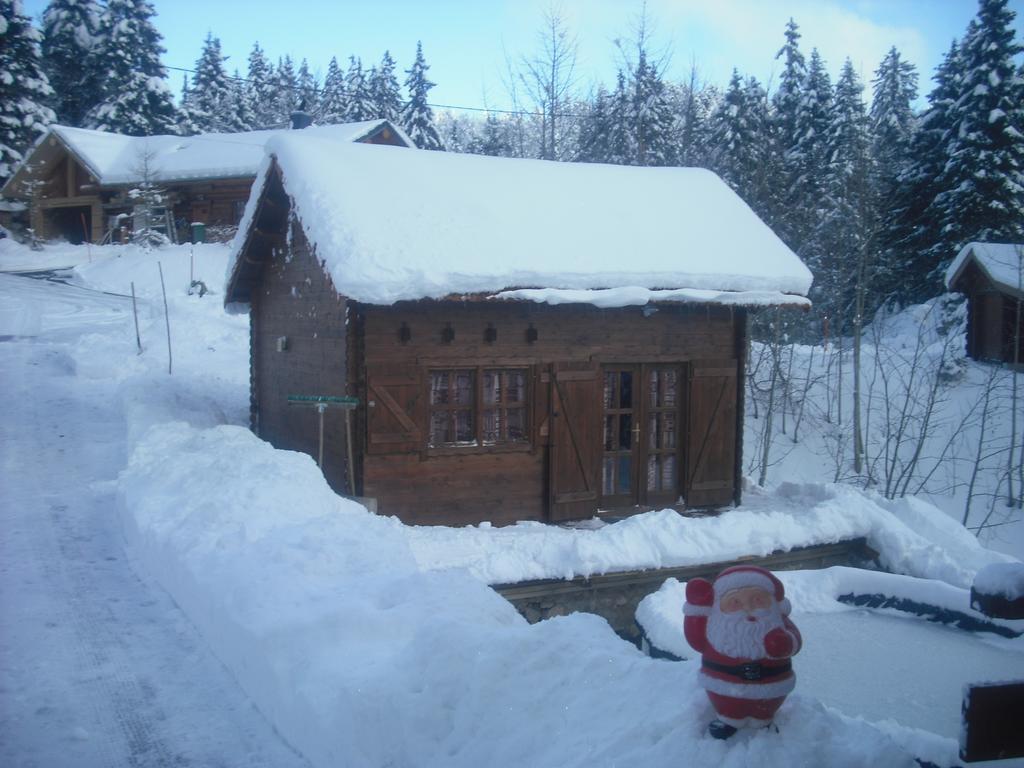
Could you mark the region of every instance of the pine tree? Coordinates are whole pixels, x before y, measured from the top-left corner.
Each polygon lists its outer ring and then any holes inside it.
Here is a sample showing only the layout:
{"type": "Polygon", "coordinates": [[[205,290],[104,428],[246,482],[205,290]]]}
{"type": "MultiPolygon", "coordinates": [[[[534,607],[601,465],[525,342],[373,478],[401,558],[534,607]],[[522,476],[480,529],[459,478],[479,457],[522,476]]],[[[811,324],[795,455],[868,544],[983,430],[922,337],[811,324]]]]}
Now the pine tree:
{"type": "Polygon", "coordinates": [[[587,108],[587,113],[581,125],[580,130],[576,160],[581,162],[600,163],[608,162],[610,154],[609,141],[611,130],[611,97],[603,86],[598,89],[593,101],[587,108]]]}
{"type": "Polygon", "coordinates": [[[188,136],[198,134],[199,130],[192,120],[192,95],[189,86],[188,74],[183,74],[183,79],[178,112],[177,133],[184,136],[188,136]]]}
{"type": "Polygon", "coordinates": [[[717,110],[712,114],[710,129],[710,143],[713,148],[709,166],[742,197],[753,162],[749,155],[752,148],[752,138],[748,107],[746,102],[747,92],[739,72],[734,68],[726,93],[717,110]]]}
{"type": "Polygon", "coordinates": [[[156,12],[148,0],[108,0],[106,11],[101,18],[96,55],[97,67],[106,74],[103,84],[102,101],[92,109],[86,119],[86,124],[93,128],[136,136],[173,133],[177,124],[177,117],[171,94],[166,84],[166,71],[159,58],[164,51],[160,43],[162,38],[151,21],[156,12]]]}
{"type": "Polygon", "coordinates": [[[369,88],[374,107],[375,115],[379,118],[386,119],[397,125],[400,119],[402,106],[399,83],[395,75],[395,62],[388,51],[385,52],[377,68],[373,70],[369,83],[369,88]]]}
{"type": "Polygon", "coordinates": [[[347,97],[346,110],[346,122],[356,122],[370,120],[376,118],[376,109],[366,76],[362,67],[361,60],[355,57],[350,57],[350,62],[345,81],[345,89],[347,97]]]}
{"type": "Polygon", "coordinates": [[[853,320],[854,289],[870,277],[865,259],[873,247],[875,222],[872,204],[868,120],[862,96],[863,87],[850,62],[847,58],[836,86],[832,116],[825,138],[824,174],[822,219],[819,241],[823,247],[819,252],[815,272],[814,301],[822,312],[838,319],[836,332],[847,332],[842,323],[853,320]]]}
{"type": "Polygon", "coordinates": [[[301,110],[312,116],[319,114],[320,108],[320,101],[319,88],[316,77],[310,72],[307,60],[303,59],[299,68],[296,79],[299,100],[298,105],[301,110]]]}
{"type": "Polygon", "coordinates": [[[507,122],[498,117],[495,113],[489,112],[486,117],[480,137],[472,142],[469,151],[478,154],[508,157],[512,155],[513,149],[509,134],[509,128],[507,122]]]}
{"type": "Polygon", "coordinates": [[[345,89],[344,77],[335,57],[331,58],[324,82],[324,86],[320,104],[320,121],[324,124],[333,124],[345,122],[347,95],[345,89]]]}
{"type": "Polygon", "coordinates": [[[933,204],[933,214],[941,224],[938,238],[928,250],[931,281],[936,290],[940,290],[946,268],[962,247],[971,241],[1020,242],[1024,228],[1024,93],[1014,59],[1024,49],[1015,39],[1013,23],[1016,14],[1007,7],[1007,0],[981,0],[977,20],[965,38],[961,52],[963,68],[959,84],[959,96],[951,108],[951,130],[945,148],[947,161],[939,182],[941,189],[933,204]]]}
{"type": "Polygon", "coordinates": [[[20,0],[0,0],[0,184],[4,183],[12,174],[16,165],[23,159],[25,151],[55,118],[53,111],[45,103],[54,95],[42,67],[39,32],[33,27],[29,18],[23,14],[20,0]]]}
{"type": "Polygon", "coordinates": [[[959,44],[954,40],[933,77],[935,86],[929,96],[929,106],[918,122],[918,128],[911,140],[909,165],[899,179],[896,201],[884,239],[892,250],[891,268],[902,276],[902,280],[889,288],[890,298],[901,304],[923,301],[935,293],[927,277],[931,269],[929,250],[938,239],[942,223],[933,210],[933,203],[941,191],[940,180],[946,163],[945,148],[953,130],[952,113],[960,92],[963,66],[959,44]]]}
{"type": "Polygon", "coordinates": [[[276,109],[277,89],[273,69],[257,41],[253,46],[248,58],[248,69],[246,89],[248,102],[253,112],[253,127],[261,129],[270,127],[279,122],[276,109]]]}
{"type": "Polygon", "coordinates": [[[297,108],[299,104],[297,78],[291,57],[287,55],[278,60],[278,64],[273,78],[275,93],[273,100],[274,107],[272,127],[282,127],[290,125],[291,115],[297,108]]]}
{"type": "Polygon", "coordinates": [[[53,105],[58,121],[63,125],[80,126],[87,113],[100,100],[100,86],[102,74],[96,71],[93,50],[97,42],[100,9],[95,0],[51,0],[43,14],[42,27],[42,51],[44,68],[55,93],[53,105]]]}
{"type": "Polygon", "coordinates": [[[228,79],[230,114],[230,132],[241,132],[254,130],[256,126],[253,108],[250,99],[250,93],[244,80],[236,68],[232,77],[228,79]]]}
{"type": "Polygon", "coordinates": [[[607,142],[608,154],[606,162],[624,165],[632,164],[637,154],[634,127],[635,123],[634,106],[633,100],[626,84],[625,74],[620,69],[617,74],[616,90],[612,95],[609,124],[609,133],[607,142]]]}
{"type": "Polygon", "coordinates": [[[188,105],[190,122],[201,133],[212,133],[229,132],[234,128],[235,118],[232,113],[234,106],[231,88],[223,63],[226,59],[221,50],[220,40],[208,32],[199,58],[196,63],[188,105]]]}
{"type": "Polygon", "coordinates": [[[636,153],[635,164],[643,166],[660,166],[673,164],[674,156],[672,138],[673,117],[666,96],[664,82],[654,63],[649,61],[646,46],[642,40],[638,45],[637,63],[633,73],[633,106],[636,153]]]}
{"type": "Polygon", "coordinates": [[[800,137],[798,118],[803,100],[807,73],[805,60],[799,48],[800,35],[798,26],[792,18],[787,23],[785,34],[786,41],[775,57],[785,59],[778,89],[772,97],[774,111],[773,128],[782,162],[778,176],[776,197],[779,207],[775,224],[780,236],[792,247],[796,248],[802,229],[798,208],[794,208],[800,196],[797,189],[803,166],[797,153],[797,147],[800,137]]]}
{"type": "Polygon", "coordinates": [[[415,60],[407,75],[405,84],[409,97],[402,114],[403,129],[420,149],[445,150],[435,126],[433,113],[428,102],[428,91],[436,85],[427,78],[426,73],[429,68],[425,61],[422,51],[422,43],[418,42],[415,60]]]}
{"type": "Polygon", "coordinates": [[[897,243],[899,236],[893,212],[900,206],[900,180],[907,172],[910,161],[910,149],[916,125],[912,104],[917,95],[917,72],[912,64],[902,60],[898,51],[893,46],[875,71],[874,96],[870,110],[872,167],[873,171],[872,192],[877,211],[886,213],[880,219],[881,228],[877,245],[878,259],[874,271],[875,292],[883,301],[895,296],[906,281],[897,243]]]}
{"type": "Polygon", "coordinates": [[[745,86],[745,104],[748,111],[747,125],[754,149],[748,154],[753,165],[746,182],[748,191],[742,196],[761,218],[774,228],[779,212],[778,190],[775,181],[780,172],[780,161],[767,93],[755,77],[748,77],[745,86]]]}

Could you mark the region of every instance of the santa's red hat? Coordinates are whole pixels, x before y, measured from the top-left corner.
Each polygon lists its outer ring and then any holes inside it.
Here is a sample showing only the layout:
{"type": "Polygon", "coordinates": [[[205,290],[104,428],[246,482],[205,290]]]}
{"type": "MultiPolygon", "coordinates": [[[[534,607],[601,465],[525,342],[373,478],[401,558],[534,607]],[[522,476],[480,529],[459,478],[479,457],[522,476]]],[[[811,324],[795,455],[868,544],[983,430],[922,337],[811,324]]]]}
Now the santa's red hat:
{"type": "Polygon", "coordinates": [[[773,573],[761,567],[749,565],[739,565],[725,569],[710,584],[702,579],[696,579],[687,585],[687,603],[684,607],[684,612],[688,615],[708,614],[712,605],[717,605],[718,601],[729,591],[746,587],[756,587],[771,593],[778,604],[781,615],[789,615],[791,608],[790,602],[785,596],[784,585],[773,573]]]}

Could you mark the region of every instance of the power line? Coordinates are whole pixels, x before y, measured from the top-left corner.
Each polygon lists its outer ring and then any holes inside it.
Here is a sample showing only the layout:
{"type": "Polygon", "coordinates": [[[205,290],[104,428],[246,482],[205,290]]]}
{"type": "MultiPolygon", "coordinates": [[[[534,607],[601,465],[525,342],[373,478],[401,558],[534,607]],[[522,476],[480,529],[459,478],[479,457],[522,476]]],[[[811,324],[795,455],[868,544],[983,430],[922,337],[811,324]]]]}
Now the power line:
{"type": "MultiPolygon", "coordinates": [[[[428,102],[427,106],[436,109],[442,109],[499,114],[528,117],[536,116],[540,113],[523,110],[515,110],[434,103],[428,102]]],[[[165,69],[184,73],[197,74],[197,70],[188,68],[165,65],[165,69]]],[[[571,113],[556,113],[552,117],[563,118],[584,118],[588,115],[571,113]]],[[[230,75],[225,75],[229,80],[242,83],[253,83],[251,79],[245,77],[230,75]]],[[[286,85],[278,83],[278,88],[285,88],[298,92],[304,90],[297,85],[286,85]]],[[[321,95],[326,92],[322,86],[312,88],[313,92],[321,95]]]]}

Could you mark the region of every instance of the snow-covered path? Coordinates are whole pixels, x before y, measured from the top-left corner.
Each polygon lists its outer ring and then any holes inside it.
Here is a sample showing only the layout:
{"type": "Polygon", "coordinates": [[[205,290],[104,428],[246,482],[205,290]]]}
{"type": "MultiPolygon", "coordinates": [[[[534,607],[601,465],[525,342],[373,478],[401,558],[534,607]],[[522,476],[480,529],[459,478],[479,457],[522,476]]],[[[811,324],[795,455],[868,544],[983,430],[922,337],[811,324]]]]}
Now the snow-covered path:
{"type": "Polygon", "coordinates": [[[78,289],[0,276],[0,303],[4,328],[0,332],[0,433],[0,689],[0,766],[285,766],[309,765],[282,741],[203,642],[193,626],[161,588],[141,580],[125,557],[110,482],[125,462],[124,424],[108,382],[74,376],[74,363],[59,339],[71,328],[60,317],[75,317],[75,332],[88,332],[111,322],[130,322],[130,304],[112,296],[86,296],[78,289]],[[35,315],[31,296],[44,292],[47,316],[35,315]]]}

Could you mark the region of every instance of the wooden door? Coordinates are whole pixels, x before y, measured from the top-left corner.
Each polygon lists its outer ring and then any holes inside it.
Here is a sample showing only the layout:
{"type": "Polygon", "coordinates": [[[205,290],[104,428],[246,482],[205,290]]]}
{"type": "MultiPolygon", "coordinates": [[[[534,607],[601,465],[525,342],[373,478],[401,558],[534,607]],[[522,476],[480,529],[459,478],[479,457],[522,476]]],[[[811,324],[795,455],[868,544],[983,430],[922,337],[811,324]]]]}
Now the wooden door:
{"type": "Polygon", "coordinates": [[[683,394],[685,383],[682,365],[660,364],[612,365],[604,367],[602,396],[603,438],[601,476],[602,486],[601,507],[610,509],[642,506],[659,507],[675,505],[681,497],[683,394]]]}
{"type": "Polygon", "coordinates": [[[560,363],[552,365],[551,388],[549,514],[551,521],[587,518],[597,512],[599,496],[599,472],[601,453],[601,429],[600,370],[591,364],[560,363]]]}
{"type": "Polygon", "coordinates": [[[737,406],[737,360],[722,360],[718,361],[694,361],[691,366],[689,389],[687,464],[685,499],[688,507],[719,506],[734,502],[736,488],[737,406]]]}
{"type": "Polygon", "coordinates": [[[404,366],[376,366],[367,371],[367,451],[372,454],[407,453],[421,450],[426,447],[422,427],[425,420],[423,390],[424,386],[417,369],[404,366]]]}

